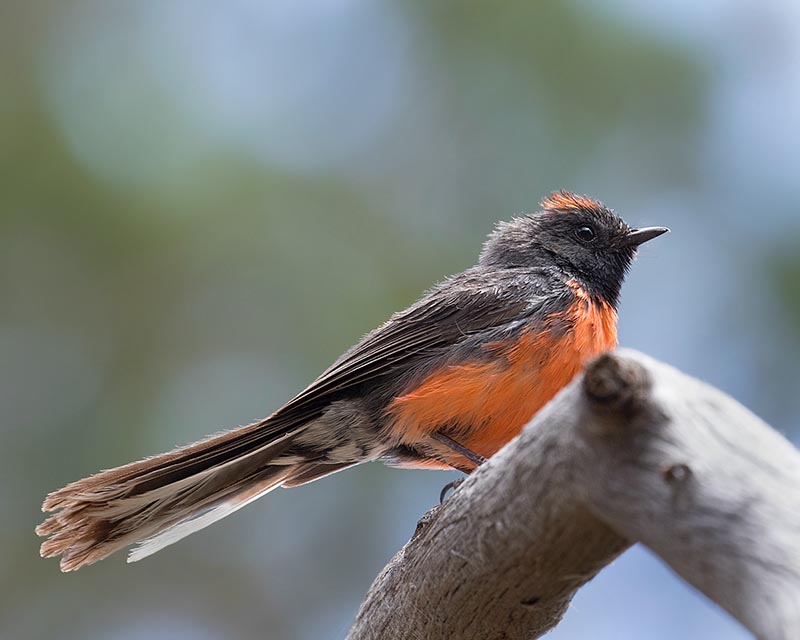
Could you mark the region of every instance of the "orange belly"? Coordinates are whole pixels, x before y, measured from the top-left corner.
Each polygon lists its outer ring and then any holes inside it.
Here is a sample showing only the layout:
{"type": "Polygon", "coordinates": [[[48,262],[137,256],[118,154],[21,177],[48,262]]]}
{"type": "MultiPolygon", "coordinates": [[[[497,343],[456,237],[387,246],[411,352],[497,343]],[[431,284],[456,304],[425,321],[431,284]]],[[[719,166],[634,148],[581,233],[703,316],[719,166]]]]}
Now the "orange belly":
{"type": "MultiPolygon", "coordinates": [[[[608,305],[595,305],[577,285],[573,285],[577,299],[564,314],[568,316],[572,328],[566,333],[557,335],[549,328],[557,318],[551,315],[543,331],[527,331],[514,343],[487,345],[487,350],[497,354],[497,358],[487,361],[448,366],[431,374],[414,390],[395,399],[389,407],[392,434],[401,444],[411,445],[423,443],[436,449],[445,460],[453,460],[457,465],[464,466],[465,459],[431,440],[429,434],[444,427],[448,435],[464,446],[486,457],[491,456],[515,436],[537,411],[541,408],[582,369],[588,359],[616,346],[616,312],[608,305]]],[[[402,466],[448,467],[433,459],[402,466]]]]}

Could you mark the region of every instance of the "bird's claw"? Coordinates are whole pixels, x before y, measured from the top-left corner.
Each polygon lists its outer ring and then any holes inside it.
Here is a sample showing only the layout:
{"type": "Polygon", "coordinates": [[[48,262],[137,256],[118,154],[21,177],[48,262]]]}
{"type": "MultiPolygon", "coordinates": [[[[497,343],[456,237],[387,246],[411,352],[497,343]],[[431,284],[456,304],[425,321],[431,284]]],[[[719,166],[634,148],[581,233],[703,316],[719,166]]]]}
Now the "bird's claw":
{"type": "Polygon", "coordinates": [[[461,478],[452,481],[446,484],[442,489],[440,493],[440,504],[443,504],[446,498],[449,491],[454,491],[463,483],[466,478],[461,478]]]}

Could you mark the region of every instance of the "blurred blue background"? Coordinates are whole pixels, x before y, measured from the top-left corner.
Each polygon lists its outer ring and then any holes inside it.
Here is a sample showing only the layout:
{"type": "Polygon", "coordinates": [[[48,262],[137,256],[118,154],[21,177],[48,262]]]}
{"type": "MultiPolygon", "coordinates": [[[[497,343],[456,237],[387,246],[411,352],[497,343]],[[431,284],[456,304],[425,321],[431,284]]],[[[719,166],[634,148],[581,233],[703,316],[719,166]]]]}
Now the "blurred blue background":
{"type": "MultiPolygon", "coordinates": [[[[634,225],[667,224],[674,233],[644,248],[622,293],[620,343],[643,350],[725,389],[797,442],[800,411],[797,362],[800,349],[800,3],[785,0],[651,3],[631,0],[416,2],[368,0],[181,0],[157,2],[5,0],[0,6],[0,480],[0,637],[11,639],[340,639],[376,573],[412,533],[418,516],[435,504],[449,473],[396,471],[372,464],[297,490],[281,491],[144,562],[126,566],[122,554],[75,574],[60,575],[56,562],[40,560],[34,530],[43,494],[76,478],[263,417],[290,398],[358,338],[441,277],[471,265],[494,221],[535,208],[542,195],[561,187],[599,197],[634,225]]],[[[745,638],[744,632],[722,612],[686,587],[645,550],[634,548],[580,592],[553,639],[745,638]]]]}

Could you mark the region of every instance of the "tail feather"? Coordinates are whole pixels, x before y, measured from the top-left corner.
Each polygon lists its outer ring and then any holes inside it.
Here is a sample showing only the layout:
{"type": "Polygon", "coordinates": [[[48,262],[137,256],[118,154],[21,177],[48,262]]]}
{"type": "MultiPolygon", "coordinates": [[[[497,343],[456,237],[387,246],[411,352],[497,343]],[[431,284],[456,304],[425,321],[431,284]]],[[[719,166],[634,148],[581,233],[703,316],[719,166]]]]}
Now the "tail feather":
{"type": "Polygon", "coordinates": [[[142,493],[223,465],[244,456],[267,450],[275,458],[291,446],[296,430],[269,441],[257,448],[251,448],[249,452],[243,447],[254,427],[261,427],[263,423],[256,424],[210,437],[188,446],[108,470],[69,484],[47,496],[43,505],[43,510],[50,511],[61,509],[75,497],[92,501],[92,496],[97,494],[96,500],[103,502],[106,498],[102,495],[105,490],[124,486],[128,494],[142,493]]]}
{"type": "Polygon", "coordinates": [[[297,468],[295,472],[282,483],[282,487],[293,488],[306,484],[328,476],[355,465],[358,462],[346,462],[344,463],[332,463],[325,464],[309,463],[297,468]]]}
{"type": "Polygon", "coordinates": [[[138,560],[230,514],[296,475],[302,475],[311,464],[286,455],[298,431],[288,433],[250,450],[241,441],[252,442],[252,431],[247,427],[239,431],[229,432],[165,454],[106,471],[73,483],[48,495],[42,510],[55,512],[35,529],[40,536],[51,536],[41,544],[41,556],[48,557],[61,555],[61,570],[70,571],[95,562],[130,544],[141,543],[130,555],[129,561],[138,560]]]}
{"type": "Polygon", "coordinates": [[[225,500],[197,513],[191,517],[183,520],[140,542],[129,554],[127,559],[128,563],[138,561],[231,514],[274,489],[278,487],[295,472],[296,467],[275,467],[270,470],[263,479],[225,500]]]}

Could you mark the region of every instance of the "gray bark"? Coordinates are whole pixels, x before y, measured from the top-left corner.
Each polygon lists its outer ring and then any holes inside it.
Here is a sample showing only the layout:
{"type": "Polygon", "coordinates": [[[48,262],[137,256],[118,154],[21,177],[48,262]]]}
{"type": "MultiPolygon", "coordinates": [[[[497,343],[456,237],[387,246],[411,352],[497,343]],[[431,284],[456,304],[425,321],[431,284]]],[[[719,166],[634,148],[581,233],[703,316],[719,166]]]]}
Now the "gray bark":
{"type": "Polygon", "coordinates": [[[536,416],[520,435],[469,477],[442,505],[425,514],[412,538],[375,580],[348,636],[349,640],[531,639],[539,637],[559,623],[576,591],[634,542],[641,542],[661,557],[673,570],[764,640],[800,639],[800,454],[787,440],[730,397],[661,363],[630,350],[599,357],[536,416]]]}

